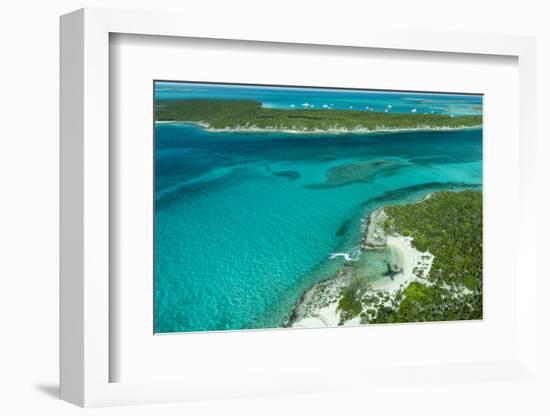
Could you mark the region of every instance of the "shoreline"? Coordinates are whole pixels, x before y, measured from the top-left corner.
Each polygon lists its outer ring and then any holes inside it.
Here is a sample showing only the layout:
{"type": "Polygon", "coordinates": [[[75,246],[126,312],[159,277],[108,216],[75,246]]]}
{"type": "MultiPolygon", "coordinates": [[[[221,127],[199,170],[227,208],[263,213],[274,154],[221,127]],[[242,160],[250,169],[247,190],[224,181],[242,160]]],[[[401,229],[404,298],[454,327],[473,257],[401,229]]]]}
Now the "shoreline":
{"type": "MultiPolygon", "coordinates": [[[[363,234],[362,250],[377,250],[383,248],[389,248],[395,252],[398,258],[397,267],[402,270],[392,277],[386,276],[376,280],[368,282],[368,291],[372,296],[381,295],[383,305],[391,304],[398,292],[408,287],[412,283],[418,281],[429,285],[428,278],[434,258],[430,252],[421,252],[412,246],[413,238],[395,234],[387,235],[383,228],[387,217],[382,207],[370,213],[367,218],[367,226],[363,234]]],[[[352,283],[352,278],[344,265],[335,277],[315,285],[306,291],[292,310],[287,321],[284,326],[299,328],[306,328],[330,326],[349,326],[364,324],[363,319],[359,316],[348,319],[343,319],[339,306],[342,291],[352,283]]],[[[373,316],[368,310],[362,310],[368,319],[373,316]]],[[[431,197],[431,193],[417,202],[417,204],[431,197]]]]}
{"type": "Polygon", "coordinates": [[[310,288],[294,308],[285,326],[306,327],[344,326],[370,324],[480,319],[483,315],[482,306],[482,192],[474,190],[457,191],[443,190],[429,193],[413,202],[402,204],[389,204],[368,213],[367,228],[363,230],[362,253],[372,253],[367,257],[362,257],[358,263],[344,262],[332,278],[310,288]],[[457,212],[451,206],[459,209],[463,221],[456,221],[457,212]]]}
{"type": "Polygon", "coordinates": [[[318,129],[306,130],[274,128],[243,127],[229,128],[211,128],[208,123],[189,121],[168,120],[154,121],[155,124],[178,124],[199,126],[208,132],[217,133],[221,132],[232,133],[274,133],[297,134],[362,134],[385,133],[413,132],[442,131],[450,131],[474,129],[482,128],[482,125],[470,126],[465,125],[452,127],[452,126],[425,126],[397,128],[379,126],[374,129],[360,128],[349,129],[345,128],[318,129]]]}

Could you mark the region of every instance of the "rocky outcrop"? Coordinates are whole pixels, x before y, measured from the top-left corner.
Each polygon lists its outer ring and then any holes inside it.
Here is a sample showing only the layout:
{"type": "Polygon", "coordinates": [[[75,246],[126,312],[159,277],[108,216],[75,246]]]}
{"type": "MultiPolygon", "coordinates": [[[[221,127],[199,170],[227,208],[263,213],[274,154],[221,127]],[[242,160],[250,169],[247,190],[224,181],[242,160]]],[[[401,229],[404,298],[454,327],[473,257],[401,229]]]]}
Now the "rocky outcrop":
{"type": "Polygon", "coordinates": [[[386,246],[387,241],[386,238],[386,234],[384,229],[384,225],[388,217],[383,209],[377,209],[370,214],[367,220],[367,224],[364,238],[363,243],[364,248],[378,248],[386,246]]]}

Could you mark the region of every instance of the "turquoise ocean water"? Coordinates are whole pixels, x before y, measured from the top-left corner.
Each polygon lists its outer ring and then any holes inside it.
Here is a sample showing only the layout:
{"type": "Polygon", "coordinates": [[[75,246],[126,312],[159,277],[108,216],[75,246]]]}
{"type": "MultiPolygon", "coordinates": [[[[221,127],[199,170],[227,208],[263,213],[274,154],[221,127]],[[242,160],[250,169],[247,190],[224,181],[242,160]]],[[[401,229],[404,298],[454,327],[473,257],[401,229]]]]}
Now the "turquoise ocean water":
{"type": "Polygon", "coordinates": [[[264,86],[266,87],[221,84],[186,83],[178,82],[155,82],[155,97],[159,100],[202,99],[248,99],[260,101],[264,107],[277,108],[303,108],[327,110],[334,109],[346,110],[350,109],[368,111],[405,113],[414,112],[418,113],[460,115],[480,114],[482,103],[482,95],[418,93],[410,93],[364,90],[352,90],[317,88],[301,88],[291,87],[285,88],[264,86]]]}
{"type": "Polygon", "coordinates": [[[360,260],[370,264],[369,279],[377,279],[385,268],[384,257],[392,253],[360,252],[357,248],[361,240],[362,218],[374,209],[388,204],[413,202],[435,190],[446,189],[480,188],[482,180],[482,129],[447,131],[358,134],[305,134],[209,132],[197,126],[181,124],[156,124],[155,256],[155,329],[156,333],[278,327],[286,321],[289,313],[304,292],[313,285],[332,276],[345,261],[343,257],[329,258],[331,252],[344,252],[362,256],[360,260]]]}

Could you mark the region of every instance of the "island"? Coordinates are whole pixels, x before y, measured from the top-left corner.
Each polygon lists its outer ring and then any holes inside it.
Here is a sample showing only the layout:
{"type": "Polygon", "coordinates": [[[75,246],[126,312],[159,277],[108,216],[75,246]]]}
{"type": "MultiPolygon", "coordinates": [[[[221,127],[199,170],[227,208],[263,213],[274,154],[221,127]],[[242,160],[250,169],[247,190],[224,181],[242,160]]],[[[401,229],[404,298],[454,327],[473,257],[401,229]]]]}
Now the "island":
{"type": "Polygon", "coordinates": [[[394,264],[387,263],[387,271],[382,279],[371,281],[362,276],[360,262],[346,262],[339,270],[336,276],[313,287],[304,294],[292,312],[285,326],[300,327],[461,320],[482,320],[482,192],[473,190],[458,191],[441,191],[433,192],[417,203],[385,206],[369,214],[361,250],[391,249],[395,252],[397,260],[394,264]]]}
{"type": "Polygon", "coordinates": [[[155,119],[157,123],[175,122],[194,123],[212,131],[260,131],[305,132],[355,132],[364,133],[381,131],[444,130],[482,127],[482,115],[468,115],[456,116],[445,114],[395,113],[364,110],[341,110],[328,107],[319,109],[303,108],[291,108],[287,109],[262,107],[261,102],[252,100],[190,99],[188,100],[156,100],[155,105],[155,119]]]}

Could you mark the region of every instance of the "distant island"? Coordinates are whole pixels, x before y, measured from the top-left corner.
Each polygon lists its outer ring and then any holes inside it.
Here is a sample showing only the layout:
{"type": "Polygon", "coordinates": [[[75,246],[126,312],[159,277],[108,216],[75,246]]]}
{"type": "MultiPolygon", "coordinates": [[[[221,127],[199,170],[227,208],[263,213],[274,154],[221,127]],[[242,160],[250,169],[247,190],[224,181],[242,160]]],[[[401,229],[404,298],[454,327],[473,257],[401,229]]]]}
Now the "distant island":
{"type": "Polygon", "coordinates": [[[163,100],[155,102],[155,122],[173,122],[196,123],[210,130],[235,131],[266,131],[305,132],[369,132],[403,130],[444,130],[482,127],[482,115],[468,115],[456,116],[443,114],[403,113],[380,112],[365,110],[343,110],[327,108],[312,109],[308,108],[296,108],[284,109],[263,107],[260,101],[249,100],[188,99],[190,100],[163,100]]]}

